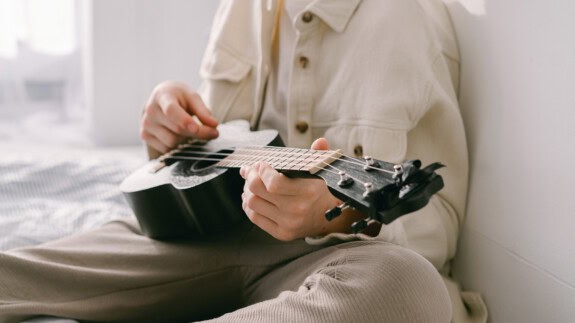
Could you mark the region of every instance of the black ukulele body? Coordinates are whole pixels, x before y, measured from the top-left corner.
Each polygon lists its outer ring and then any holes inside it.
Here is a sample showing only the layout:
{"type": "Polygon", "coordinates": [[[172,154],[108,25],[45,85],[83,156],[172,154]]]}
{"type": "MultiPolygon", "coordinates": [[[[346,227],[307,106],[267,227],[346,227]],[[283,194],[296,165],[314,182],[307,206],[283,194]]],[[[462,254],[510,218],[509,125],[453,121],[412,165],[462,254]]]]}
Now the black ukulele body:
{"type": "MultiPolygon", "coordinates": [[[[184,160],[170,163],[155,173],[154,169],[158,166],[158,160],[152,160],[125,179],[120,188],[137,217],[144,234],[152,238],[159,239],[190,237],[208,234],[221,231],[247,218],[241,207],[241,197],[244,181],[239,174],[239,169],[213,167],[214,159],[221,159],[220,155],[207,156],[206,161],[184,160]]],[[[244,121],[235,121],[221,125],[218,129],[220,133],[219,138],[204,143],[198,142],[190,150],[207,153],[228,152],[230,148],[235,147],[259,145],[284,146],[276,130],[250,132],[248,123],[244,121]]]]}

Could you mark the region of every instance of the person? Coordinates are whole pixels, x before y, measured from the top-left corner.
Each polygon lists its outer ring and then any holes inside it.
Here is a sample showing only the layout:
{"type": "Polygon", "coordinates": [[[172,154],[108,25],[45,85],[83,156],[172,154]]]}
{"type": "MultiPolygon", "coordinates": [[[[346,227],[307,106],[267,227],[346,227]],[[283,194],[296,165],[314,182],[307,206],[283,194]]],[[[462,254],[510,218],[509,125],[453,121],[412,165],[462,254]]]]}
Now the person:
{"type": "Polygon", "coordinates": [[[457,103],[459,57],[455,37],[447,13],[440,0],[269,0],[243,1],[223,0],[216,14],[210,39],[201,67],[202,85],[197,92],[182,83],[168,81],[156,86],[142,116],[141,137],[148,144],[151,158],[165,152],[187,138],[209,139],[218,137],[217,124],[234,119],[248,120],[253,129],[276,128],[288,146],[318,149],[338,148],[351,155],[368,155],[391,162],[420,158],[425,163],[439,161],[449,166],[441,172],[446,185],[423,209],[361,234],[350,234],[349,224],[364,216],[351,209],[331,223],[324,218],[324,212],[339,202],[319,179],[290,179],[262,162],[240,169],[245,182],[242,206],[249,220],[221,233],[189,241],[169,242],[147,239],[134,221],[116,221],[98,229],[34,247],[13,250],[0,255],[0,322],[13,322],[35,315],[49,315],[92,321],[183,321],[211,319],[215,322],[447,322],[486,321],[486,312],[479,295],[461,292],[448,275],[464,213],[467,182],[467,155],[464,130],[457,103]]]}

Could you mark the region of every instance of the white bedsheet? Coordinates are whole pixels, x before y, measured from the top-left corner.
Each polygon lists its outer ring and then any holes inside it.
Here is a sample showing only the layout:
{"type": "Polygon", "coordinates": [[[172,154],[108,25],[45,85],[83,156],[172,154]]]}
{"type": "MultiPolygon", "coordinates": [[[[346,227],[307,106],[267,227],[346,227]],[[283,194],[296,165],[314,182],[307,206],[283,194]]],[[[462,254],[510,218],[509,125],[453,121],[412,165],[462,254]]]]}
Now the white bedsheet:
{"type": "Polygon", "coordinates": [[[0,250],[4,250],[37,244],[60,238],[67,235],[99,226],[113,219],[134,216],[119,191],[118,186],[122,179],[144,162],[144,153],[137,147],[110,149],[92,149],[40,147],[21,147],[0,145],[1,154],[0,159],[0,250]]]}

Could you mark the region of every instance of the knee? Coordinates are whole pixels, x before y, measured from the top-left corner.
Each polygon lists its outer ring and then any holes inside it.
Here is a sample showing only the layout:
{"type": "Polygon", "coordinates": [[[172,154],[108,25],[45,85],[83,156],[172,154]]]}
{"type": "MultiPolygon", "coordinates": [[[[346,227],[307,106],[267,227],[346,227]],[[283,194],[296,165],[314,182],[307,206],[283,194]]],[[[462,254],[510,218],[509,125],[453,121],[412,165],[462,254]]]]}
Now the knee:
{"type": "Polygon", "coordinates": [[[422,256],[411,250],[401,247],[388,245],[373,252],[378,254],[370,269],[379,276],[374,280],[378,282],[374,286],[381,286],[379,294],[383,301],[393,303],[404,315],[408,315],[410,322],[450,322],[452,313],[451,302],[447,289],[440,275],[432,264],[422,256]]]}
{"type": "Polygon", "coordinates": [[[405,248],[388,244],[378,243],[357,246],[346,250],[344,260],[340,260],[333,265],[324,267],[319,273],[335,279],[340,290],[345,290],[346,296],[339,300],[352,306],[352,311],[361,312],[359,317],[366,318],[366,321],[389,322],[449,322],[451,318],[451,304],[449,295],[441,277],[435,268],[426,259],[412,251],[405,248]]]}

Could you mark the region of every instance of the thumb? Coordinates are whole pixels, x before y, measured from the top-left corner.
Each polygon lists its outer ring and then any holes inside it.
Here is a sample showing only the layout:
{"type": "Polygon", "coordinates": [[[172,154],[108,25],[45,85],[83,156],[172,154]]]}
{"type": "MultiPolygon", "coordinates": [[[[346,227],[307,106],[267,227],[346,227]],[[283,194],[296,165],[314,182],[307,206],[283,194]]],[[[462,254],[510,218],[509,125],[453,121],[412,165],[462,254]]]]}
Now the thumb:
{"type": "Polygon", "coordinates": [[[313,150],[327,150],[329,149],[329,145],[327,139],[322,137],[317,139],[312,143],[311,148],[313,150]]]}

